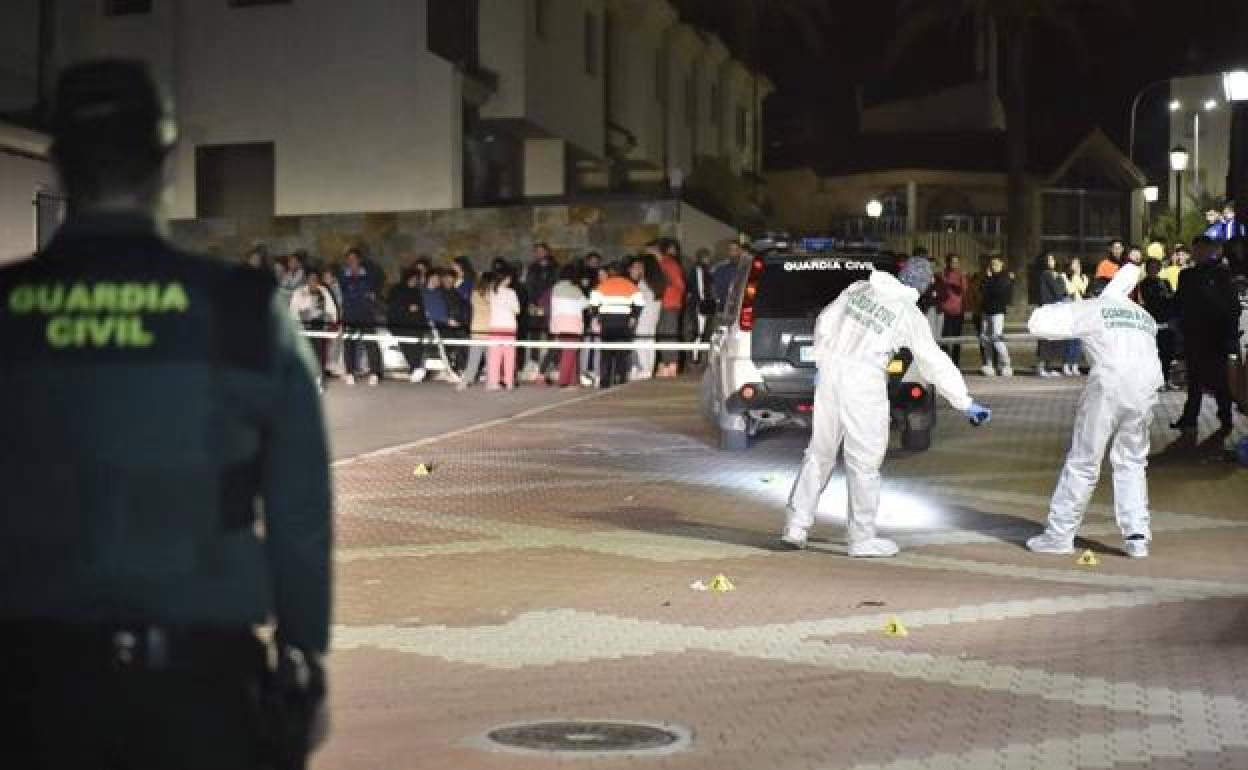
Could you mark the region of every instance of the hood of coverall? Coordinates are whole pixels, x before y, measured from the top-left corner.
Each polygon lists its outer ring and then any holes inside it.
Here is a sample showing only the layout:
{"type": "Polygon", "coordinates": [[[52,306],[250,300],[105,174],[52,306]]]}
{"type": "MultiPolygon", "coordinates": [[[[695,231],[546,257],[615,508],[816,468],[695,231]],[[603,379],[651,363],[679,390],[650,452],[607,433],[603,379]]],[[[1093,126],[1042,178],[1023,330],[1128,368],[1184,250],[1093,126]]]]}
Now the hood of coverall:
{"type": "Polygon", "coordinates": [[[918,292],[914,289],[903,284],[893,274],[880,270],[871,272],[869,282],[873,290],[890,299],[907,299],[911,302],[918,302],[918,292]]]}
{"type": "MultiPolygon", "coordinates": [[[[1098,335],[1085,339],[1087,354],[1095,363],[1090,384],[1100,385],[1106,395],[1140,404],[1156,401],[1156,391],[1164,383],[1154,341],[1147,336],[1137,333],[1098,335]]],[[[1099,301],[1087,303],[1086,310],[1091,310],[1102,317],[1101,308],[1110,305],[1134,312],[1148,320],[1147,312],[1127,297],[1139,283],[1141,271],[1137,265],[1127,264],[1121,268],[1104,291],[1099,301]]]]}
{"type": "Polygon", "coordinates": [[[1137,287],[1141,279],[1141,268],[1137,265],[1128,263],[1120,268],[1111,281],[1102,292],[1102,296],[1110,296],[1124,300],[1137,287]]]}
{"type": "MultiPolygon", "coordinates": [[[[885,367],[896,349],[896,334],[879,329],[875,334],[866,333],[860,324],[845,322],[849,306],[855,295],[869,296],[874,303],[891,309],[894,316],[903,315],[907,307],[917,314],[917,291],[905,286],[894,276],[885,271],[872,271],[865,282],[855,283],[822,313],[816,323],[816,364],[828,370],[827,360],[836,359],[864,366],[864,371],[883,380],[885,376],[885,367]]],[[[879,395],[885,398],[882,386],[879,395]]]]}

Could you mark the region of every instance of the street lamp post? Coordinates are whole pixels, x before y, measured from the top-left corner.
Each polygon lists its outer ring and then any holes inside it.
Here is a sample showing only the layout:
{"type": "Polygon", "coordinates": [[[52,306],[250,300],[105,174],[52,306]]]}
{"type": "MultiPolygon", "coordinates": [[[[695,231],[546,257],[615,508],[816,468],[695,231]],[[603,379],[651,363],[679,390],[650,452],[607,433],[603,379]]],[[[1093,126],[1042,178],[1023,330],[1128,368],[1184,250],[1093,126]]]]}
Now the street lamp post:
{"type": "Polygon", "coordinates": [[[1172,148],[1170,152],[1170,166],[1175,175],[1175,192],[1174,203],[1176,223],[1176,242],[1181,236],[1182,220],[1182,174],[1188,168],[1189,154],[1186,148],[1180,145],[1172,148]]]}
{"type": "MultiPolygon", "coordinates": [[[[1142,97],[1150,90],[1157,86],[1171,83],[1169,78],[1151,82],[1144,86],[1138,91],[1133,99],[1131,108],[1129,125],[1128,156],[1130,160],[1134,163],[1134,152],[1136,132],[1136,120],[1138,108],[1142,97]]],[[[1173,102],[1170,108],[1172,112],[1177,110],[1180,106],[1173,102]]]]}
{"type": "Polygon", "coordinates": [[[1244,168],[1248,163],[1248,70],[1236,70],[1223,74],[1223,83],[1226,99],[1232,110],[1231,120],[1230,155],[1228,167],[1227,190],[1227,198],[1237,202],[1243,212],[1248,195],[1248,173],[1244,168]]]}

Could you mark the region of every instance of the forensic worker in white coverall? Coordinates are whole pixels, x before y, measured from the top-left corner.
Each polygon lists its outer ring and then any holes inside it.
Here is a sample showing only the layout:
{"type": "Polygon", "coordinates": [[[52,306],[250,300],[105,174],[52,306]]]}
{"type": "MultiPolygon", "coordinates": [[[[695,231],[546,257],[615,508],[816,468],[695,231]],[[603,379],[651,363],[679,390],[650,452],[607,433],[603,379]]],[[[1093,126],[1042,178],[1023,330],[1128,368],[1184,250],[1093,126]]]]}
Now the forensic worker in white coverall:
{"type": "Polygon", "coordinates": [[[1147,557],[1151,535],[1146,473],[1153,410],[1157,403],[1157,392],[1164,382],[1156,347],[1156,323],[1149,313],[1127,297],[1139,282],[1140,270],[1135,264],[1124,265],[1098,298],[1080,302],[1051,304],[1035,310],[1028,323],[1032,335],[1049,340],[1080,339],[1092,368],[1077,410],[1071,446],[1050,505],[1045,532],[1026,541],[1031,551],[1053,554],[1074,553],[1074,540],[1098,481],[1106,449],[1113,471],[1115,517],[1125,541],[1125,553],[1134,558],[1147,557]]]}
{"type": "Polygon", "coordinates": [[[843,450],[849,497],[848,538],[851,557],[889,557],[899,552],[895,542],[877,537],[875,521],[879,505],[881,484],[880,470],[889,443],[890,413],[887,366],[901,347],[911,350],[919,378],[933,384],[938,392],[977,426],[991,420],[991,410],[972,401],[961,373],[933,339],[929,323],[917,306],[917,293],[886,272],[876,271],[866,280],[851,285],[818,316],[814,337],[814,357],[818,368],[811,440],[789,500],[787,523],[781,540],[792,548],[804,548],[822,495],[843,450]]]}

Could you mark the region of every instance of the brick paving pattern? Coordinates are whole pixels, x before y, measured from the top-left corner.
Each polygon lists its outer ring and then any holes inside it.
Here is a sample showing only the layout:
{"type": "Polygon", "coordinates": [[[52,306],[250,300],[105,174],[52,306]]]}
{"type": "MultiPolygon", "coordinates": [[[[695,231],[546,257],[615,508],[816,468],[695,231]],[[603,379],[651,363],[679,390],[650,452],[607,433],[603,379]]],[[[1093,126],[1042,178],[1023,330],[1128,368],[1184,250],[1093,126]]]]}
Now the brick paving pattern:
{"type": "Polygon", "coordinates": [[[893,770],[1101,768],[1248,769],[1248,473],[1225,462],[1209,414],[1200,441],[1182,445],[1166,427],[1182,403],[1166,394],[1154,430],[1154,462],[1150,475],[1156,532],[1153,558],[1132,562],[1119,553],[1106,474],[1085,526],[1085,546],[1100,553],[1099,567],[1078,566],[1074,557],[1029,555],[1020,544],[1040,526],[1067,442],[1078,390],[1073,383],[975,382],[972,389],[997,410],[994,425],[974,432],[952,412],[942,411],[932,452],[889,455],[881,522],[905,549],[896,560],[865,562],[843,556],[844,486],[831,484],[811,551],[776,551],[774,538],[806,438],[793,431],[761,437],[747,453],[720,453],[698,414],[696,384],[652,382],[337,465],[337,624],[331,665],[334,733],[313,765],[321,770],[582,767],[740,770],[893,770]],[[533,720],[618,720],[682,726],[694,736],[686,750],[658,757],[571,759],[523,756],[482,749],[479,736],[499,725],[533,720]],[[723,573],[737,585],[731,593],[695,592],[690,584],[723,573]],[[894,618],[910,631],[904,638],[883,633],[894,618]],[[422,462],[434,468],[428,477],[413,474],[422,462]]]}

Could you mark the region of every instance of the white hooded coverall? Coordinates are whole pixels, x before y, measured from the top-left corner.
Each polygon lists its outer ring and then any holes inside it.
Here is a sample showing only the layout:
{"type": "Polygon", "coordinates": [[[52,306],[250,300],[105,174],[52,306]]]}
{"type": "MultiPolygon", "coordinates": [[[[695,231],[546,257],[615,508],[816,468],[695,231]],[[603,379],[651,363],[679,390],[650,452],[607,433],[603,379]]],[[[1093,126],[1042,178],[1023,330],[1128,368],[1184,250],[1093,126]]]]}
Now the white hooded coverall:
{"type": "Polygon", "coordinates": [[[838,454],[843,448],[849,496],[849,544],[864,543],[875,538],[875,521],[880,499],[880,470],[889,442],[890,407],[887,390],[887,365],[903,346],[912,352],[920,379],[930,382],[958,411],[966,411],[973,403],[961,373],[935,342],[926,318],[917,307],[917,293],[886,272],[876,271],[866,280],[851,285],[819,315],[815,328],[814,353],[818,374],[812,422],[813,434],[789,500],[788,528],[806,531],[813,525],[819,501],[835,467],[838,454]]]}
{"type": "Polygon", "coordinates": [[[1028,324],[1031,334],[1049,340],[1080,339],[1092,369],[1078,406],[1071,446],[1052,499],[1046,532],[1054,538],[1073,541],[1095,489],[1107,447],[1113,472],[1115,517],[1124,538],[1134,535],[1151,539],[1146,473],[1153,408],[1164,380],[1157,353],[1155,320],[1127,295],[1139,283],[1139,267],[1126,264],[1097,299],[1047,305],[1034,311],[1028,324]]]}

